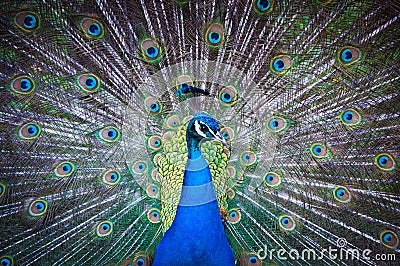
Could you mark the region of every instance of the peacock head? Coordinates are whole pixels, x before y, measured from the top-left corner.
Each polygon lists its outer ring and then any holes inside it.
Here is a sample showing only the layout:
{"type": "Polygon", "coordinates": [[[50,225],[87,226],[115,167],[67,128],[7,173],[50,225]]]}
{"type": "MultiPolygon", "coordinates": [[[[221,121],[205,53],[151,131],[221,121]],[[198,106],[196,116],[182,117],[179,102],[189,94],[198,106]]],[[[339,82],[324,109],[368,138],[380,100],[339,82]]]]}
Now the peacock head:
{"type": "Polygon", "coordinates": [[[187,140],[191,139],[199,143],[206,140],[214,140],[219,142],[225,146],[229,146],[227,142],[220,132],[220,127],[217,121],[213,118],[205,113],[195,114],[191,121],[189,123],[187,129],[187,140]]]}

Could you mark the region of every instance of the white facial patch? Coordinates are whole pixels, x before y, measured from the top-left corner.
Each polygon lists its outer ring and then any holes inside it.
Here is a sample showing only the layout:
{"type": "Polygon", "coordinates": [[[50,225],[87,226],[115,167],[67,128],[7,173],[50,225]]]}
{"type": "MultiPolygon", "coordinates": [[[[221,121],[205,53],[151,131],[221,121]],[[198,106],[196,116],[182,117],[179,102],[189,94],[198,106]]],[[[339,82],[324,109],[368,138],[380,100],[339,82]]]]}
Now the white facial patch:
{"type": "Polygon", "coordinates": [[[207,138],[206,134],[202,131],[201,130],[201,126],[200,124],[201,122],[202,125],[207,127],[209,132],[213,135],[215,136],[214,132],[205,124],[200,121],[200,122],[199,124],[199,122],[197,119],[195,122],[195,129],[197,133],[198,134],[203,137],[206,138],[207,138]]]}

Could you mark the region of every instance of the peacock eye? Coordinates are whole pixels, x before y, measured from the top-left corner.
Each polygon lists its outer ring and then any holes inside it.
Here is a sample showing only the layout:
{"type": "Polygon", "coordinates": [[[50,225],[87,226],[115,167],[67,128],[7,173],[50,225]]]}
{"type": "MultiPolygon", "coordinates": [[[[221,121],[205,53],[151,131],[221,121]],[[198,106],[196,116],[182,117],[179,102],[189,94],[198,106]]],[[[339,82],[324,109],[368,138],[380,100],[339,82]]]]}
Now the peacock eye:
{"type": "Polygon", "coordinates": [[[144,161],[138,160],[140,161],[137,161],[133,164],[132,169],[133,173],[139,175],[145,173],[145,172],[147,169],[147,163],[144,161]]]}
{"type": "Polygon", "coordinates": [[[25,11],[18,13],[15,17],[15,22],[18,27],[27,32],[31,32],[39,28],[40,19],[37,13],[29,11],[25,11]]]}
{"type": "Polygon", "coordinates": [[[344,110],[343,110],[340,115],[339,117],[343,125],[347,126],[345,127],[353,128],[361,124],[362,118],[361,114],[356,110],[352,108],[348,108],[344,110]]]}
{"type": "Polygon", "coordinates": [[[148,259],[144,256],[140,255],[133,260],[134,261],[134,265],[140,266],[151,265],[148,263],[148,259]]]}
{"type": "Polygon", "coordinates": [[[153,208],[148,211],[148,220],[152,223],[160,223],[160,210],[156,208],[153,208]]]}
{"type": "Polygon", "coordinates": [[[262,265],[261,260],[257,254],[255,253],[250,253],[243,255],[243,257],[241,259],[241,264],[239,265],[262,265]]]}
{"type": "Polygon", "coordinates": [[[102,182],[107,185],[112,186],[118,184],[121,178],[121,174],[116,170],[112,169],[112,170],[105,171],[102,175],[102,182]]]}
{"type": "Polygon", "coordinates": [[[47,201],[38,199],[37,200],[33,200],[30,204],[28,208],[28,212],[31,216],[36,217],[43,215],[47,210],[48,206],[48,205],[47,201]]]}
{"type": "Polygon", "coordinates": [[[375,164],[380,170],[385,171],[393,171],[396,167],[396,162],[392,155],[388,153],[382,153],[375,156],[374,160],[375,164]]]}
{"type": "Polygon", "coordinates": [[[168,128],[175,129],[179,127],[181,123],[179,117],[177,115],[173,115],[169,117],[166,122],[168,128]]]}
{"type": "Polygon", "coordinates": [[[254,152],[250,151],[244,151],[240,156],[240,161],[243,165],[248,166],[250,166],[257,162],[257,156],[254,152]]]}
{"type": "Polygon", "coordinates": [[[329,156],[328,151],[328,149],[324,144],[320,143],[315,143],[311,145],[310,149],[312,156],[318,159],[325,158],[329,156]]]}
{"type": "Polygon", "coordinates": [[[87,37],[91,39],[99,39],[103,37],[104,35],[104,29],[102,24],[98,21],[94,19],[90,18],[86,18],[81,21],[81,27],[87,37]]]}
{"type": "Polygon", "coordinates": [[[150,114],[151,115],[156,115],[161,113],[162,109],[162,105],[156,98],[149,96],[151,97],[147,97],[144,101],[144,106],[146,110],[146,112],[150,114]]]}
{"type": "Polygon", "coordinates": [[[264,15],[272,11],[273,5],[273,1],[263,0],[255,0],[253,3],[253,8],[256,12],[256,13],[260,15],[264,15]]]}
{"type": "Polygon", "coordinates": [[[75,169],[75,167],[73,163],[71,162],[65,161],[56,165],[56,166],[54,169],[54,173],[56,177],[61,177],[59,178],[71,176],[75,169]]]}
{"type": "Polygon", "coordinates": [[[35,87],[35,83],[32,78],[31,78],[28,76],[20,76],[12,80],[11,85],[11,90],[16,93],[19,94],[25,95],[29,94],[34,91],[35,87]]]}
{"type": "Polygon", "coordinates": [[[79,87],[83,92],[88,93],[94,92],[98,90],[100,87],[101,83],[99,78],[93,74],[83,74],[85,75],[81,75],[77,78],[77,82],[79,87]]]}
{"type": "Polygon", "coordinates": [[[381,231],[380,238],[381,243],[387,247],[395,249],[398,245],[399,243],[399,239],[397,235],[391,230],[386,230],[382,232],[381,231]]]}
{"type": "Polygon", "coordinates": [[[84,33],[89,39],[96,40],[100,39],[104,37],[104,28],[102,23],[95,19],[91,18],[83,18],[80,25],[84,33]]]}
{"type": "Polygon", "coordinates": [[[285,55],[277,55],[279,56],[275,56],[271,61],[270,66],[271,71],[276,74],[283,74],[287,72],[291,65],[291,59],[289,56],[285,55]]]}
{"type": "Polygon", "coordinates": [[[208,129],[207,128],[205,125],[201,125],[200,128],[201,131],[203,132],[207,132],[208,129]]]}
{"type": "Polygon", "coordinates": [[[157,198],[159,193],[159,191],[158,187],[154,184],[149,184],[151,185],[148,185],[146,189],[147,195],[151,198],[157,198]]]}
{"type": "Polygon", "coordinates": [[[285,231],[291,231],[295,229],[296,224],[294,220],[291,216],[287,215],[283,215],[278,218],[279,223],[279,226],[285,231]]]}
{"type": "Polygon", "coordinates": [[[120,132],[116,127],[112,126],[107,126],[105,127],[104,127],[97,132],[97,136],[96,137],[105,143],[114,143],[118,141],[121,137],[121,133],[120,132]]]}
{"type": "Polygon", "coordinates": [[[0,259],[0,265],[5,266],[10,266],[14,265],[13,258],[10,256],[2,256],[0,259]]]}
{"type": "Polygon", "coordinates": [[[235,224],[239,222],[241,218],[241,214],[239,210],[240,209],[235,208],[230,210],[229,211],[228,217],[227,221],[232,224],[235,224]]]}
{"type": "Polygon", "coordinates": [[[257,258],[255,256],[251,256],[249,259],[249,263],[252,264],[256,264],[257,262],[257,258]]]}
{"type": "Polygon", "coordinates": [[[288,119],[284,117],[278,116],[272,116],[267,120],[266,127],[268,130],[274,133],[278,133],[279,134],[285,132],[289,127],[291,123],[292,122],[288,119]]]}
{"type": "Polygon", "coordinates": [[[113,226],[112,222],[108,221],[105,221],[100,223],[96,226],[96,230],[95,231],[97,236],[102,237],[103,237],[107,236],[111,234],[113,230],[113,226]]]}
{"type": "Polygon", "coordinates": [[[351,201],[351,195],[349,191],[346,187],[341,186],[337,186],[333,191],[334,198],[338,201],[342,203],[347,203],[351,201]]]}
{"type": "Polygon", "coordinates": [[[235,133],[233,129],[229,127],[225,127],[220,130],[220,131],[225,140],[227,140],[229,142],[233,140],[235,136],[235,133]]]}
{"type": "Polygon", "coordinates": [[[36,138],[40,135],[41,131],[41,127],[37,124],[32,122],[30,122],[21,126],[18,131],[18,135],[21,139],[26,140],[31,140],[36,138]]]}
{"type": "Polygon", "coordinates": [[[361,60],[362,56],[361,52],[358,48],[351,46],[345,46],[339,51],[338,55],[340,63],[341,63],[346,66],[348,66],[357,62],[360,60],[361,60]]]}
{"type": "Polygon", "coordinates": [[[155,46],[151,46],[147,48],[145,52],[146,56],[152,59],[156,58],[158,54],[158,48],[155,46]]]}
{"type": "Polygon", "coordinates": [[[237,88],[231,85],[229,85],[224,87],[220,90],[220,91],[218,96],[221,103],[226,106],[232,106],[236,104],[239,94],[237,88]]]}
{"type": "Polygon", "coordinates": [[[142,53],[142,55],[145,61],[152,63],[156,63],[157,62],[161,59],[162,55],[162,49],[160,45],[157,41],[150,38],[147,38],[142,41],[140,45],[140,49],[142,53]]]}
{"type": "Polygon", "coordinates": [[[217,23],[213,23],[215,24],[210,25],[206,33],[206,41],[209,46],[213,48],[217,48],[218,47],[223,43],[224,39],[224,29],[222,25],[217,23]]]}
{"type": "Polygon", "coordinates": [[[282,182],[282,180],[281,176],[274,172],[267,172],[264,177],[264,184],[268,186],[269,187],[277,188],[282,182]]]}
{"type": "Polygon", "coordinates": [[[162,146],[162,141],[161,137],[157,136],[152,136],[148,139],[147,143],[150,148],[154,150],[159,150],[162,146]]]}

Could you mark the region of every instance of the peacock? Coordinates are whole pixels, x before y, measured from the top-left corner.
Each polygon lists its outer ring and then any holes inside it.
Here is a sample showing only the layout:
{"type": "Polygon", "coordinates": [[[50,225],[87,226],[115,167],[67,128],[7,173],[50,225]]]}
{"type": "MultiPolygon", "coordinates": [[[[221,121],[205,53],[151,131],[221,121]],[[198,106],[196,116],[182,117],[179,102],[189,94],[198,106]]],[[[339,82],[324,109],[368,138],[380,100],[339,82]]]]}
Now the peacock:
{"type": "Polygon", "coordinates": [[[0,265],[125,265],[398,265],[400,228],[400,3],[395,0],[380,1],[338,0],[149,0],[116,1],[106,0],[23,0],[0,2],[0,138],[1,142],[0,169],[0,265]]]}

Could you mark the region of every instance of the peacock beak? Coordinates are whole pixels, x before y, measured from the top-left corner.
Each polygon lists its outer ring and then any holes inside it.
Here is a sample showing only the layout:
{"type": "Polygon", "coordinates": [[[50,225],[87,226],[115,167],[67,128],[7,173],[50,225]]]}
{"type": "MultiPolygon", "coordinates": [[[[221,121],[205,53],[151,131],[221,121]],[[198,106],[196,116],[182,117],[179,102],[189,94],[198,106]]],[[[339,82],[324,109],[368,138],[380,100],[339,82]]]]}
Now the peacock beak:
{"type": "Polygon", "coordinates": [[[217,132],[214,136],[214,138],[213,139],[219,142],[225,146],[228,147],[229,145],[225,138],[222,136],[220,132],[217,132]]]}

